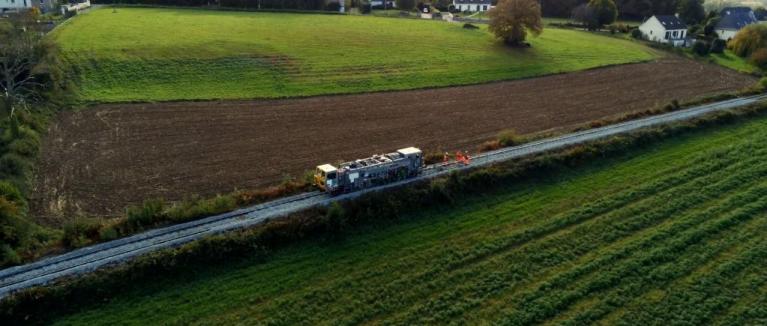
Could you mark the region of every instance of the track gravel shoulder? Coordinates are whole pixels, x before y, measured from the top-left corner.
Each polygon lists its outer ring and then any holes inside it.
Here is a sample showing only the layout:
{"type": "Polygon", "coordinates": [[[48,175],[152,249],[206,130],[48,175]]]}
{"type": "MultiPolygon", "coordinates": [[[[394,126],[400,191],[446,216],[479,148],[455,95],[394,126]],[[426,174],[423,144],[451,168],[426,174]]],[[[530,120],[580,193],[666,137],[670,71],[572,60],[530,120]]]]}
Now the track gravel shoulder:
{"type": "Polygon", "coordinates": [[[254,188],[277,182],[288,175],[298,176],[318,164],[356,158],[407,146],[417,146],[427,149],[475,149],[478,145],[506,128],[528,133],[564,127],[625,113],[664,105],[674,99],[682,101],[743,88],[754,83],[754,78],[711,65],[682,59],[667,58],[654,62],[619,66],[547,77],[479,85],[425,90],[261,101],[188,102],[102,105],[75,112],[64,112],[52,124],[43,145],[32,205],[34,215],[44,224],[57,225],[65,221],[63,217],[77,215],[116,216],[126,205],[157,197],[175,200],[197,195],[207,196],[239,189],[254,188]]]}

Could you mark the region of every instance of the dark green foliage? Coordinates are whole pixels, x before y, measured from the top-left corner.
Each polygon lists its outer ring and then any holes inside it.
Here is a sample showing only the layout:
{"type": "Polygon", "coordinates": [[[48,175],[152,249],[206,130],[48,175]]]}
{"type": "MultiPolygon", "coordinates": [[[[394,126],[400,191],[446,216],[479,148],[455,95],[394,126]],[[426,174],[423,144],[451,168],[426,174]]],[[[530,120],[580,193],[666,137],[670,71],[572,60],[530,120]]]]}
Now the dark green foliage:
{"type": "Polygon", "coordinates": [[[631,36],[635,39],[642,39],[643,37],[642,32],[638,29],[634,29],[633,31],[632,29],[631,36]]]}
{"type": "Polygon", "coordinates": [[[131,230],[139,231],[156,224],[156,220],[163,218],[165,207],[165,201],[158,199],[152,199],[145,201],[141,206],[131,206],[126,209],[126,220],[124,226],[131,230]]]}
{"type": "Polygon", "coordinates": [[[711,47],[708,42],[702,41],[696,41],[693,45],[692,49],[693,53],[694,53],[700,56],[705,56],[709,54],[709,51],[711,47]]]}
{"type": "Polygon", "coordinates": [[[759,7],[759,8],[754,9],[754,13],[757,19],[761,21],[766,20],[767,20],[767,8],[763,7],[759,7]]]}
{"type": "Polygon", "coordinates": [[[701,22],[706,18],[706,14],[704,9],[702,0],[679,0],[678,8],[678,12],[680,17],[685,23],[689,25],[693,25],[697,24],[701,22]]]}
{"type": "Polygon", "coordinates": [[[62,240],[63,245],[69,248],[78,248],[92,243],[92,239],[96,238],[100,235],[99,231],[101,228],[100,222],[83,218],[78,218],[65,224],[63,228],[64,232],[62,240]]]}
{"type": "Polygon", "coordinates": [[[726,41],[720,39],[716,39],[712,41],[711,46],[710,53],[714,53],[719,54],[724,53],[724,51],[726,47],[726,41]]]}
{"type": "Polygon", "coordinates": [[[609,25],[616,21],[618,16],[618,10],[614,1],[612,0],[590,0],[588,5],[594,12],[597,24],[600,26],[609,25]]]}
{"type": "Polygon", "coordinates": [[[409,11],[415,8],[416,2],[415,0],[397,0],[395,1],[397,8],[397,9],[409,11]]]}
{"type": "Polygon", "coordinates": [[[710,38],[715,38],[716,36],[716,26],[719,22],[721,18],[714,16],[713,17],[709,17],[709,18],[706,23],[703,30],[704,35],[710,38]]]}
{"type": "Polygon", "coordinates": [[[0,156],[0,178],[11,178],[19,176],[24,175],[31,169],[31,163],[20,155],[13,153],[10,153],[0,156]]]}
{"type": "MultiPolygon", "coordinates": [[[[222,7],[237,8],[277,10],[282,10],[286,9],[293,10],[321,10],[325,9],[325,2],[321,0],[290,0],[286,1],[280,0],[222,0],[217,3],[222,7]]],[[[188,7],[203,7],[208,6],[212,3],[207,0],[97,0],[93,3],[100,4],[114,4],[129,5],[133,4],[140,5],[181,6],[188,7]]]]}

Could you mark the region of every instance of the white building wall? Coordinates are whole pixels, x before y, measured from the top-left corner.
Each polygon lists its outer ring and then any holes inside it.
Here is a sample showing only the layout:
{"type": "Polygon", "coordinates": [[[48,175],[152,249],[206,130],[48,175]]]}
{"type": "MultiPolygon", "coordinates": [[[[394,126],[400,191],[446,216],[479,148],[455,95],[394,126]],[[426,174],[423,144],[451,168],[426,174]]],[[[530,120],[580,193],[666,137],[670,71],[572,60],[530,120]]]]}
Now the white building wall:
{"type": "Polygon", "coordinates": [[[642,33],[645,39],[656,42],[665,43],[664,37],[666,31],[662,24],[653,16],[644,23],[640,25],[639,29],[642,33]]]}
{"type": "Polygon", "coordinates": [[[728,41],[733,38],[737,33],[739,31],[733,30],[717,30],[717,34],[719,38],[719,39],[723,40],[728,41]]]}
{"type": "Polygon", "coordinates": [[[460,11],[482,12],[487,11],[492,7],[488,4],[456,4],[454,3],[455,8],[460,11]]]}
{"type": "Polygon", "coordinates": [[[0,0],[0,9],[7,10],[15,10],[20,9],[31,8],[32,6],[32,0],[0,0]]]}
{"type": "MultiPolygon", "coordinates": [[[[653,16],[640,26],[639,29],[645,39],[651,41],[665,44],[670,43],[671,39],[681,39],[686,37],[687,31],[685,30],[666,30],[664,26],[653,16]],[[667,31],[671,33],[669,39],[666,38],[667,31]],[[674,36],[674,32],[676,32],[676,36],[674,36]]],[[[683,46],[685,42],[676,40],[673,45],[676,46],[683,46]]]]}

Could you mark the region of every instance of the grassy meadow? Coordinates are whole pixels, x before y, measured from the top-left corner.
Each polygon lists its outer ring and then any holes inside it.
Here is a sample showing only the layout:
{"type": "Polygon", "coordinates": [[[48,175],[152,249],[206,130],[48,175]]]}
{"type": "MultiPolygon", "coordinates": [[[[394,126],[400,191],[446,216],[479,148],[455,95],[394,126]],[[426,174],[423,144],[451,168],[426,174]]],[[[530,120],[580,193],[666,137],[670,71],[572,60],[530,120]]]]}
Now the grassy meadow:
{"type": "Polygon", "coordinates": [[[759,68],[749,63],[748,59],[739,57],[733,53],[729,50],[727,50],[721,54],[710,54],[710,57],[713,62],[720,65],[743,73],[754,73],[759,72],[759,68]]]}
{"type": "Polygon", "coordinates": [[[242,262],[187,271],[163,280],[140,285],[99,306],[87,308],[57,321],[61,324],[334,324],[376,323],[399,324],[479,324],[487,322],[516,325],[536,323],[587,324],[758,324],[767,318],[767,177],[767,142],[767,117],[682,136],[613,159],[596,161],[585,166],[531,181],[514,184],[489,195],[459,200],[455,205],[415,212],[395,224],[374,226],[353,232],[341,241],[308,241],[277,252],[267,262],[242,262]]]}
{"type": "Polygon", "coordinates": [[[80,72],[80,99],[91,102],[137,101],[156,100],[269,98],[408,89],[465,84],[529,77],[653,59],[654,53],[639,44],[572,30],[548,29],[538,38],[531,38],[532,49],[509,49],[498,43],[485,29],[469,30],[447,22],[375,17],[308,14],[233,12],[185,9],[120,8],[115,12],[109,7],[82,14],[56,29],[51,35],[62,47],[65,57],[80,72]]]}

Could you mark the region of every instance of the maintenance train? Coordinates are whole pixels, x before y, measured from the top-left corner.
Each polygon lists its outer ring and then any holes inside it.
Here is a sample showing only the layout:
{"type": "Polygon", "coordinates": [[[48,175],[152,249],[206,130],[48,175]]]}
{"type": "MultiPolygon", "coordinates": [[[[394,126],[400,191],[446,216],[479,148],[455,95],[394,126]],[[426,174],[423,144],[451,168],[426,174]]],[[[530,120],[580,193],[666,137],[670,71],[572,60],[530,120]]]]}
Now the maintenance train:
{"type": "Polygon", "coordinates": [[[338,167],[328,164],[317,166],[315,174],[315,184],[322,190],[332,194],[337,194],[350,192],[394,182],[417,176],[425,165],[422,151],[414,147],[408,147],[389,154],[375,155],[371,157],[343,163],[338,167]]]}

